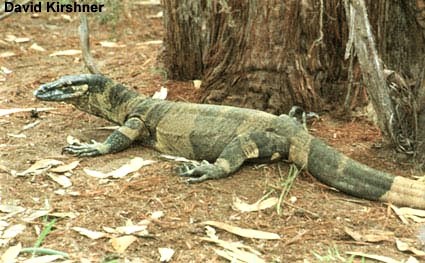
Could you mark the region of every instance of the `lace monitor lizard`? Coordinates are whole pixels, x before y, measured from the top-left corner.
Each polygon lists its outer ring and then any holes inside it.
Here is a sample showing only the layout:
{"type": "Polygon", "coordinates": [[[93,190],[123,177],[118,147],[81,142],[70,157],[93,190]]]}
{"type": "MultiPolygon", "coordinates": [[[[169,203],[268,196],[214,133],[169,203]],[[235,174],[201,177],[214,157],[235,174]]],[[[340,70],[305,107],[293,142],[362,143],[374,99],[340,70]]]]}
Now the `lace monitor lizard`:
{"type": "Polygon", "coordinates": [[[413,180],[379,171],[362,164],[342,154],[306,132],[301,125],[292,118],[286,115],[279,116],[256,110],[226,106],[196,104],[153,99],[126,88],[101,75],[77,75],[65,76],[53,82],[42,85],[33,93],[37,98],[44,101],[62,101],[72,104],[77,108],[120,125],[103,143],[94,142],[89,144],[71,145],[64,147],[65,152],[79,156],[96,156],[121,151],[130,146],[136,140],[163,153],[194,159],[210,161],[189,169],[180,171],[179,176],[188,177],[188,182],[192,183],[227,177],[238,169],[248,159],[270,160],[285,158],[306,170],[320,181],[345,193],[369,200],[379,200],[412,207],[425,208],[425,185],[413,180]]]}

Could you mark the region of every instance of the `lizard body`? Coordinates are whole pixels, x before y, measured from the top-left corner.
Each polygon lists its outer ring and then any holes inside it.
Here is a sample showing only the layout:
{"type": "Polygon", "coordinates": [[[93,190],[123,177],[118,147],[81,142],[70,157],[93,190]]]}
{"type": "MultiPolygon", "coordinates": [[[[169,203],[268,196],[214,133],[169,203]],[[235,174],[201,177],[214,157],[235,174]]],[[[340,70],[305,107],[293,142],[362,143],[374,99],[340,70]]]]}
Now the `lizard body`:
{"type": "Polygon", "coordinates": [[[301,125],[292,118],[285,115],[278,116],[261,111],[227,106],[209,105],[169,101],[153,99],[126,88],[101,75],[76,75],[62,77],[56,81],[42,85],[34,93],[38,99],[49,101],[64,101],[73,105],[82,110],[120,125],[103,143],[71,145],[64,148],[65,152],[81,156],[94,156],[124,150],[135,141],[140,141],[145,145],[150,146],[163,153],[185,157],[190,159],[205,160],[215,163],[204,162],[199,166],[181,171],[179,175],[189,177],[188,182],[200,182],[210,179],[223,178],[238,170],[245,161],[256,159],[264,160],[287,159],[309,172],[319,180],[345,193],[365,199],[386,201],[401,205],[425,208],[425,185],[413,180],[379,171],[362,164],[340,153],[306,132],[301,125]]]}

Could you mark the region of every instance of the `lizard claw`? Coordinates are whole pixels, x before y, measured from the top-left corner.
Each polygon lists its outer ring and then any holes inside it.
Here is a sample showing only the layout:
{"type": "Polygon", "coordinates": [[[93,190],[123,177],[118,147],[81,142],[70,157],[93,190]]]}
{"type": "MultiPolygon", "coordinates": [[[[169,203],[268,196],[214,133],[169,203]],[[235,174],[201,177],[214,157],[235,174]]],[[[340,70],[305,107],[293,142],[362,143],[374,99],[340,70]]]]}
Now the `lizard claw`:
{"type": "Polygon", "coordinates": [[[199,183],[207,180],[214,179],[218,179],[223,177],[227,174],[219,167],[206,161],[202,161],[202,162],[199,166],[185,164],[180,167],[179,168],[178,175],[182,177],[189,177],[183,181],[190,184],[193,183],[199,183]]]}
{"type": "Polygon", "coordinates": [[[77,156],[82,157],[92,157],[100,155],[107,153],[107,146],[106,146],[102,143],[97,142],[93,140],[92,139],[91,143],[86,143],[69,145],[65,147],[62,149],[62,153],[66,153],[77,156]]]}

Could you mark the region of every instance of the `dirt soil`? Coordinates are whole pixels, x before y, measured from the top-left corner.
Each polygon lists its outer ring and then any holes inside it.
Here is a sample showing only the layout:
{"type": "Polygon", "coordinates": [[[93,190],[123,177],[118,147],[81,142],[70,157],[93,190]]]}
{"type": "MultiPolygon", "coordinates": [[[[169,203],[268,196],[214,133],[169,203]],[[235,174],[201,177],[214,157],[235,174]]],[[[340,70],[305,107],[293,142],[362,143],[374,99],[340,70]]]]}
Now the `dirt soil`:
{"type": "MultiPolygon", "coordinates": [[[[412,221],[407,224],[402,223],[387,204],[357,199],[338,192],[322,184],[306,173],[301,173],[295,180],[279,215],[275,207],[255,212],[242,213],[231,208],[234,196],[252,204],[268,193],[272,196],[279,197],[289,166],[284,162],[264,165],[247,165],[229,178],[192,185],[185,184],[172,170],[179,164],[161,159],[158,152],[137,145],[121,153],[93,158],[79,158],[61,154],[62,147],[66,146],[66,136],[71,135],[84,141],[105,139],[110,131],[97,128],[111,124],[103,120],[81,112],[68,105],[36,101],[32,93],[39,85],[65,75],[86,72],[80,55],[66,56],[49,56],[55,51],[79,49],[78,16],[40,13],[37,17],[30,14],[15,14],[1,21],[0,42],[0,109],[54,107],[54,110],[39,113],[23,112],[0,117],[0,205],[18,205],[27,209],[19,214],[0,210],[0,221],[9,225],[22,224],[26,226],[24,231],[0,247],[0,256],[8,248],[19,243],[24,247],[33,247],[41,231],[54,216],[45,216],[24,221],[24,217],[39,209],[51,209],[50,213],[72,213],[75,217],[59,217],[41,247],[67,252],[73,262],[158,262],[160,258],[158,248],[171,248],[176,250],[171,262],[227,262],[213,251],[220,248],[201,239],[206,236],[203,221],[210,220],[225,222],[232,225],[280,234],[280,240],[264,240],[240,237],[221,230],[216,231],[220,239],[240,242],[257,250],[267,262],[344,262],[350,258],[345,252],[353,251],[392,257],[398,260],[406,260],[411,254],[399,251],[395,245],[395,237],[409,240],[421,248],[418,239],[421,225],[412,221]],[[150,220],[147,237],[139,237],[122,253],[117,252],[111,240],[116,234],[93,240],[74,231],[72,227],[81,227],[96,231],[104,231],[104,227],[114,228],[128,224],[136,224],[146,219],[150,220]],[[20,177],[13,176],[14,171],[21,172],[37,161],[46,158],[60,160],[66,164],[79,159],[80,165],[69,174],[72,185],[65,190],[45,173],[20,177]],[[136,156],[158,161],[122,179],[102,180],[88,176],[82,169],[86,168],[107,172],[116,169],[136,156]],[[375,231],[390,231],[394,237],[374,243],[353,239],[344,231],[347,227],[368,233],[375,231]],[[29,38],[28,42],[10,42],[9,35],[29,38]],[[44,52],[29,48],[35,43],[44,48],[44,52]],[[163,211],[163,217],[150,219],[156,211],[163,211]],[[39,121],[38,125],[28,129],[23,126],[39,121]],[[14,56],[7,56],[7,52],[13,52],[14,56]]],[[[161,40],[163,32],[161,19],[150,17],[161,11],[159,6],[132,5],[116,25],[91,20],[91,41],[94,58],[104,74],[142,93],[152,94],[163,86],[168,87],[170,100],[196,101],[197,93],[191,82],[179,82],[168,80],[160,60],[162,45],[145,41],[161,40]],[[124,47],[103,47],[99,41],[112,41],[124,47]]],[[[375,147],[381,143],[380,131],[367,121],[357,118],[350,121],[338,121],[324,114],[322,120],[311,124],[311,132],[354,159],[376,168],[396,174],[411,177],[415,174],[412,163],[397,161],[391,150],[375,147]]],[[[29,258],[30,254],[21,254],[22,259],[29,258]]]]}

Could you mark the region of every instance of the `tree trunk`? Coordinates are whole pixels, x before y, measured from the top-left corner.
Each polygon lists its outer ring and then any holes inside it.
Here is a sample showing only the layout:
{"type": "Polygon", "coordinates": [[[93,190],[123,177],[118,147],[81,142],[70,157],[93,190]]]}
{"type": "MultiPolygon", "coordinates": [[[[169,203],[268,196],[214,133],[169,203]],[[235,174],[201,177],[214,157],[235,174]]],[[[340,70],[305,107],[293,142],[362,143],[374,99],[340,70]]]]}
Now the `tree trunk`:
{"type": "MultiPolygon", "coordinates": [[[[320,82],[321,78],[314,78],[324,71],[319,57],[320,43],[313,47],[313,39],[319,37],[320,33],[310,21],[315,21],[307,19],[312,11],[310,3],[305,6],[300,5],[297,1],[289,1],[271,0],[265,1],[228,1],[229,6],[224,9],[217,2],[212,8],[213,14],[209,21],[210,36],[208,40],[209,48],[203,59],[205,67],[203,81],[204,92],[203,101],[209,103],[221,103],[259,109],[275,113],[285,113],[294,105],[302,105],[308,109],[316,110],[323,104],[314,87],[319,87],[315,81],[320,82]],[[297,39],[302,41],[293,41],[297,39]]],[[[317,12],[314,16],[318,17],[317,12]]]]}
{"type": "Polygon", "coordinates": [[[166,33],[164,42],[165,46],[164,55],[164,64],[166,65],[168,77],[172,79],[186,80],[199,79],[202,77],[203,64],[202,57],[204,45],[204,38],[202,35],[202,28],[206,21],[202,16],[205,9],[205,0],[167,0],[162,3],[164,7],[164,25],[166,29],[166,33]]]}
{"type": "MultiPolygon", "coordinates": [[[[386,69],[385,71],[388,91],[393,105],[392,118],[387,124],[390,130],[391,140],[398,150],[407,153],[417,155],[422,163],[425,155],[425,85],[424,81],[425,59],[425,0],[396,1],[381,0],[377,1],[368,1],[368,11],[377,41],[377,47],[380,58],[386,69]]],[[[381,106],[375,104],[375,109],[381,106]]]]}
{"type": "MultiPolygon", "coordinates": [[[[226,104],[259,109],[277,114],[286,113],[294,105],[302,106],[307,110],[318,111],[329,107],[339,109],[346,98],[347,105],[363,105],[360,89],[364,88],[361,81],[365,81],[366,87],[379,118],[380,127],[389,141],[398,146],[399,150],[411,153],[421,145],[420,155],[425,153],[425,144],[419,143],[425,140],[425,134],[420,128],[425,126],[425,89],[424,84],[425,50],[425,0],[393,1],[385,0],[367,1],[366,10],[368,15],[351,26],[342,1],[307,0],[295,1],[263,0],[220,0],[204,1],[186,0],[182,1],[164,0],[166,22],[174,12],[189,12],[194,22],[188,23],[185,15],[174,15],[176,20],[172,26],[166,23],[167,35],[165,39],[167,52],[179,54],[175,42],[183,46],[187,56],[198,52],[202,53],[189,59],[181,54],[168,61],[167,66],[173,78],[184,79],[202,76],[202,100],[207,103],[226,104]],[[360,26],[370,31],[365,35],[358,32],[353,48],[349,54],[350,60],[344,60],[346,46],[349,41],[349,28],[359,30],[360,26]],[[195,65],[202,71],[189,76],[181,70],[195,65]],[[197,4],[196,12],[188,7],[197,4]],[[346,89],[354,86],[354,91],[346,89]]],[[[357,11],[361,0],[345,0],[346,5],[352,3],[357,11]]]]}
{"type": "Polygon", "coordinates": [[[165,41],[166,49],[166,66],[172,78],[185,79],[198,77],[199,73],[193,68],[201,69],[203,95],[202,102],[232,105],[259,109],[278,114],[287,112],[293,105],[299,105],[314,111],[321,109],[327,100],[341,99],[343,95],[343,80],[347,78],[346,63],[340,62],[344,50],[333,46],[342,47],[348,29],[335,27],[340,22],[344,23],[344,17],[337,14],[343,14],[343,7],[336,5],[337,0],[326,1],[323,7],[319,1],[311,0],[298,1],[256,0],[209,1],[205,4],[192,0],[179,1],[171,0],[164,0],[166,33],[165,41]],[[329,33],[331,38],[320,38],[329,33]],[[188,8],[196,3],[197,8],[188,8]],[[197,23],[189,22],[188,17],[197,23]],[[326,10],[326,15],[319,10],[326,10]],[[331,43],[332,49],[326,48],[331,43]],[[192,54],[200,52],[201,56],[192,54]],[[323,27],[317,26],[323,23],[323,27]]]}

